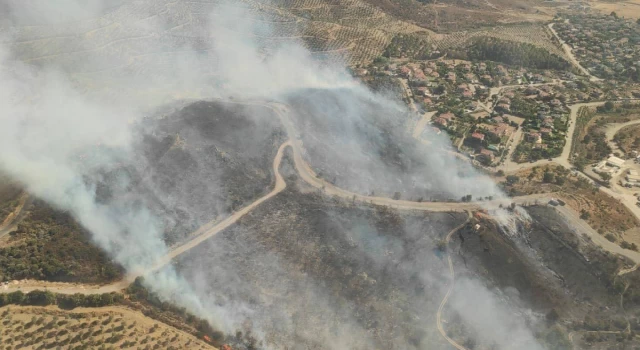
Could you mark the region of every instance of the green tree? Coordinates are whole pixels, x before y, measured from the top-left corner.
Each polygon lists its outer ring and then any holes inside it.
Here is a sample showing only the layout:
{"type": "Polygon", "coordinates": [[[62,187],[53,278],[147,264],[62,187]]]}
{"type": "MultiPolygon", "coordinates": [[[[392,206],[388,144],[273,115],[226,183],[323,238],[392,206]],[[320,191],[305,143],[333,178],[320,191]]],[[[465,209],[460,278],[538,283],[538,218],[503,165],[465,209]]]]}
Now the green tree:
{"type": "Polygon", "coordinates": [[[554,182],[555,176],[555,175],[553,172],[547,171],[544,174],[543,178],[543,182],[546,183],[550,183],[554,182]]]}
{"type": "Polygon", "coordinates": [[[612,101],[606,101],[604,105],[604,110],[610,112],[608,111],[612,111],[614,109],[615,105],[612,101]]]}
{"type": "Polygon", "coordinates": [[[49,291],[34,290],[28,293],[24,298],[23,303],[29,305],[45,306],[49,305],[56,304],[56,295],[49,291]]]}
{"type": "Polygon", "coordinates": [[[589,219],[591,215],[590,214],[589,212],[583,209],[582,209],[580,214],[580,218],[584,220],[585,220],[589,219]]]}
{"type": "Polygon", "coordinates": [[[9,293],[7,296],[7,300],[9,304],[22,304],[25,299],[25,294],[21,291],[14,291],[16,292],[9,293]]]}
{"type": "Polygon", "coordinates": [[[519,182],[519,177],[515,175],[508,175],[506,178],[507,183],[511,185],[515,184],[519,182]]]}

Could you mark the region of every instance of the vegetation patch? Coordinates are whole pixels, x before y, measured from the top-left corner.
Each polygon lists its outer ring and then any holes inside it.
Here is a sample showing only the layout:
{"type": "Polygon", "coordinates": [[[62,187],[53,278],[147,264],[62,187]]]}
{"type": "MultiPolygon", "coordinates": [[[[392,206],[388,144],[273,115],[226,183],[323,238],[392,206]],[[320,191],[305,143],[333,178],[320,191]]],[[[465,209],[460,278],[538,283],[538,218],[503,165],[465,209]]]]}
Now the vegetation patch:
{"type": "Polygon", "coordinates": [[[544,49],[528,43],[523,43],[510,41],[489,37],[480,37],[472,39],[466,54],[462,54],[458,51],[455,53],[463,59],[478,60],[490,60],[516,66],[539,69],[570,70],[572,65],[563,58],[544,49]]]}
{"type": "Polygon", "coordinates": [[[114,264],[103,251],[92,244],[89,233],[71,218],[69,214],[55,210],[42,201],[36,200],[31,207],[23,209],[29,211],[29,215],[20,223],[15,231],[10,233],[10,237],[7,246],[0,248],[0,281],[6,281],[20,279],[35,279],[51,281],[98,283],[114,281],[122,277],[122,269],[114,264]]]}

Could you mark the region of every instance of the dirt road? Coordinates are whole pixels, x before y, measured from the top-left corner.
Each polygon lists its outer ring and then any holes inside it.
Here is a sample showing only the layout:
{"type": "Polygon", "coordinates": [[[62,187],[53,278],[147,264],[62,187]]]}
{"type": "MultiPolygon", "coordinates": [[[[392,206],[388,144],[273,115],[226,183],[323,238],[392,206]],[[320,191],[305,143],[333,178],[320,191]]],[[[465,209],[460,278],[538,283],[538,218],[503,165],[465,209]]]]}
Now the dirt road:
{"type": "Polygon", "coordinates": [[[24,193],[21,197],[18,205],[14,211],[0,224],[0,238],[5,235],[12,231],[16,230],[17,226],[24,218],[26,214],[26,210],[23,208],[28,207],[33,200],[33,197],[26,193],[24,193]]]}
{"type": "Polygon", "coordinates": [[[416,139],[420,139],[423,132],[426,126],[434,115],[438,112],[437,111],[433,111],[431,112],[427,112],[423,114],[423,115],[414,128],[412,136],[416,139]]]}
{"type": "Polygon", "coordinates": [[[0,287],[0,292],[4,292],[9,293],[13,291],[20,290],[26,292],[33,290],[46,288],[57,293],[66,294],[82,293],[83,294],[99,294],[117,291],[124,289],[138,277],[143,276],[156,271],[167,264],[174,258],[186,252],[235,223],[242,217],[264,202],[281,192],[286,188],[286,183],[279,172],[279,168],[285,147],[291,146],[291,142],[287,141],[280,146],[275,157],[273,164],[273,170],[276,180],[274,189],[269,193],[220,222],[211,222],[206,224],[192,234],[194,238],[174,248],[167,254],[158,260],[153,266],[141,271],[131,271],[124,279],[108,285],[90,285],[59,283],[50,283],[39,281],[20,283],[13,283],[6,285],[0,287]]]}
{"type": "Polygon", "coordinates": [[[241,104],[259,105],[267,107],[277,113],[292,139],[282,144],[279,149],[274,159],[272,171],[275,175],[276,181],[274,189],[269,193],[220,222],[209,222],[192,234],[194,238],[172,249],[169,253],[158,260],[156,264],[142,271],[132,271],[123,280],[107,285],[90,285],[55,283],[50,283],[39,281],[23,283],[13,283],[0,287],[0,292],[9,292],[20,290],[27,292],[32,290],[45,288],[58,293],[65,294],[81,293],[86,294],[98,294],[116,291],[124,289],[137,278],[157,270],[169,263],[172,259],[186,252],[235,223],[242,217],[286,188],[286,183],[279,172],[279,168],[285,147],[291,146],[293,151],[295,167],[301,178],[310,185],[319,189],[330,195],[334,195],[347,200],[355,200],[365,203],[371,203],[406,210],[415,210],[441,212],[456,212],[486,209],[496,209],[500,206],[507,206],[512,203],[520,204],[531,203],[537,201],[548,202],[548,194],[539,194],[513,198],[503,198],[491,201],[479,202],[415,202],[379,197],[365,196],[353,193],[337,187],[319,178],[305,161],[302,156],[302,141],[293,139],[296,134],[295,129],[286,114],[286,106],[261,102],[249,102],[241,104]]]}
{"type": "MultiPolygon", "coordinates": [[[[594,243],[609,252],[627,257],[636,264],[640,264],[640,253],[635,251],[624,249],[618,245],[608,240],[602,235],[597,232],[587,224],[584,220],[580,219],[578,214],[571,208],[564,206],[558,206],[554,208],[565,218],[571,227],[578,228],[578,232],[588,235],[594,243]]],[[[622,274],[633,271],[633,267],[632,269],[621,270],[622,274]]]]}
{"type": "MultiPolygon", "coordinates": [[[[95,294],[116,291],[126,288],[135,278],[157,270],[169,263],[172,259],[186,252],[235,223],[242,217],[286,188],[286,183],[279,172],[279,168],[285,147],[291,146],[296,170],[303,181],[331,196],[337,196],[346,200],[355,200],[363,203],[381,205],[403,210],[414,210],[438,212],[455,212],[496,209],[502,206],[507,206],[513,203],[521,205],[532,204],[536,202],[545,203],[550,199],[552,194],[536,194],[511,198],[505,197],[489,201],[475,202],[416,202],[390,199],[385,197],[365,196],[339,188],[318,177],[303,158],[303,151],[302,142],[297,136],[297,132],[288,116],[288,107],[280,103],[258,102],[237,102],[233,101],[229,103],[262,106],[273,110],[281,120],[291,140],[282,144],[279,148],[273,163],[273,171],[276,180],[274,190],[220,222],[209,222],[192,234],[194,238],[172,249],[169,253],[158,260],[156,264],[142,271],[132,271],[123,280],[107,285],[100,286],[52,283],[41,282],[22,284],[11,284],[0,287],[0,291],[5,292],[20,290],[27,292],[31,290],[45,288],[59,293],[68,294],[78,293],[89,294],[95,294]]],[[[593,241],[607,250],[623,255],[631,257],[633,261],[640,262],[640,257],[613,244],[596,234],[593,241]]],[[[586,230],[590,229],[584,222],[578,221],[574,224],[586,230]]]]}
{"type": "Polygon", "coordinates": [[[622,129],[626,127],[631,125],[640,124],[640,119],[634,120],[624,123],[616,123],[608,124],[605,133],[607,142],[613,151],[620,151],[618,146],[613,140],[616,134],[622,129]]]}
{"type": "MultiPolygon", "coordinates": [[[[542,159],[532,163],[517,163],[513,162],[509,159],[501,166],[497,168],[507,173],[511,173],[526,169],[551,163],[555,163],[563,166],[568,169],[573,168],[569,160],[570,159],[574,133],[576,125],[577,116],[579,111],[582,107],[596,107],[604,105],[605,102],[591,102],[589,103],[582,103],[571,105],[569,106],[570,112],[570,119],[565,144],[562,152],[559,157],[554,158],[550,161],[547,159],[542,159]]],[[[517,147],[517,143],[513,143],[512,148],[517,147]]]]}
{"type": "MultiPolygon", "coordinates": [[[[438,310],[436,315],[436,319],[437,327],[440,333],[451,345],[459,350],[467,350],[466,348],[456,342],[447,335],[442,324],[442,312],[453,290],[455,283],[455,273],[454,268],[452,262],[451,255],[447,252],[447,257],[450,275],[451,279],[449,287],[446,294],[441,302],[438,310]]],[[[471,212],[467,212],[468,216],[467,220],[463,223],[453,229],[449,232],[445,238],[446,245],[448,245],[453,234],[462,228],[471,220],[472,216],[471,212]]]]}

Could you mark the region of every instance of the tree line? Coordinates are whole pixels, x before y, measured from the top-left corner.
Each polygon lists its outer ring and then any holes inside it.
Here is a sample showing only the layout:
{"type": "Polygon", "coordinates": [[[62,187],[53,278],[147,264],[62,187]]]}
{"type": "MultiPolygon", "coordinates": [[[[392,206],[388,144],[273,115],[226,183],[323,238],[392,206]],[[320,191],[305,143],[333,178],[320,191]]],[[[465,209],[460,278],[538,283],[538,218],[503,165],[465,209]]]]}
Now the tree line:
{"type": "Polygon", "coordinates": [[[488,60],[511,65],[539,69],[567,70],[572,68],[570,63],[561,57],[544,49],[528,43],[521,43],[489,37],[479,37],[472,39],[470,47],[464,52],[456,51],[454,55],[467,57],[458,57],[462,59],[485,61],[483,60],[488,60]]]}

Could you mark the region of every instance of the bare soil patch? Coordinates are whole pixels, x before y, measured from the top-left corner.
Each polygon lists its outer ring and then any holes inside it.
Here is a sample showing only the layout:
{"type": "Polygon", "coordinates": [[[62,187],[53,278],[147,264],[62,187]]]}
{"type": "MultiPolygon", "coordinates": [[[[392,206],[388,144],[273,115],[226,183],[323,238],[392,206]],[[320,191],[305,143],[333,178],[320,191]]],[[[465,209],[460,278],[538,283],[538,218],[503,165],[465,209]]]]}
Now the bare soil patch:
{"type": "Polygon", "coordinates": [[[576,175],[572,175],[567,169],[553,165],[548,165],[524,170],[515,174],[518,178],[517,182],[512,185],[504,186],[511,195],[516,195],[540,193],[552,193],[563,200],[578,213],[588,213],[583,215],[589,225],[601,234],[605,235],[611,233],[618,236],[624,232],[640,224],[632,213],[622,203],[600,191],[585,180],[576,175]],[[544,181],[546,172],[553,174],[553,177],[547,176],[548,183],[544,181]]]}
{"type": "Polygon", "coordinates": [[[598,1],[591,3],[591,7],[605,14],[609,14],[612,12],[616,12],[620,16],[627,18],[640,18],[640,0],[629,0],[625,1],[598,1]]]}

